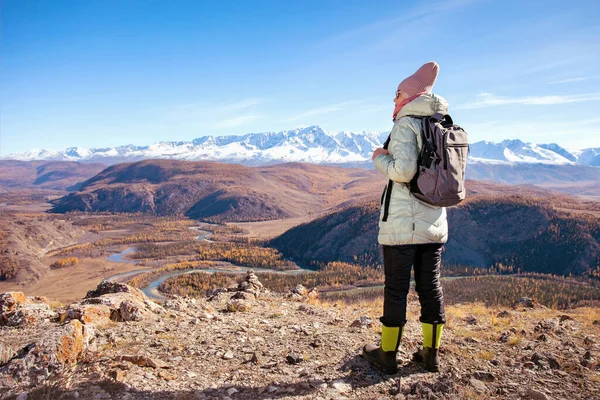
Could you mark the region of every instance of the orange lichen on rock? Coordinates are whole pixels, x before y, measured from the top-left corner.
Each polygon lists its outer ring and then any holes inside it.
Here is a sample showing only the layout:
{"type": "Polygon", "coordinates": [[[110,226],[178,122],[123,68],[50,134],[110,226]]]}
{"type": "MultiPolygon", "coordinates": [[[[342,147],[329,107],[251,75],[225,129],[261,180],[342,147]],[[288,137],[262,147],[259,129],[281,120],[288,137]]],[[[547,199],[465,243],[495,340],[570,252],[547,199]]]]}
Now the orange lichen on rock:
{"type": "Polygon", "coordinates": [[[66,332],[59,340],[57,352],[57,360],[63,364],[72,364],[76,362],[81,354],[84,352],[86,343],[85,333],[85,329],[82,323],[77,320],[71,320],[66,332]]]}
{"type": "Polygon", "coordinates": [[[6,293],[0,294],[0,312],[12,311],[20,304],[25,304],[27,301],[27,299],[23,292],[8,292],[6,293]]]}
{"type": "Polygon", "coordinates": [[[66,310],[60,313],[60,321],[73,320],[78,320],[84,324],[88,325],[92,324],[97,325],[105,325],[111,321],[111,314],[112,310],[109,306],[101,304],[97,304],[93,305],[75,305],[66,309],[66,310]]]}

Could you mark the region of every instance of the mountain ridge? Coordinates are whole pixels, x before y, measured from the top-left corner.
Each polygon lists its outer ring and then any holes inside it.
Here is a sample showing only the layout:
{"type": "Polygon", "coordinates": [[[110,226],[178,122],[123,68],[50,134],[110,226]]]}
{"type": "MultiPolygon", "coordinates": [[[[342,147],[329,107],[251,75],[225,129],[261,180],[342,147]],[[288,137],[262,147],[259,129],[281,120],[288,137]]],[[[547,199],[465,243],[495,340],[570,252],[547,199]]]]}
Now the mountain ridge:
{"type": "MultiPolygon", "coordinates": [[[[335,133],[329,132],[317,125],[276,132],[250,133],[239,135],[213,136],[207,135],[188,141],[162,141],[146,146],[128,145],[100,148],[69,147],[63,150],[33,149],[23,153],[10,154],[0,159],[28,161],[34,160],[94,162],[112,164],[150,159],[174,159],[192,161],[217,161],[241,163],[247,165],[264,165],[283,162],[306,162],[320,164],[352,164],[369,163],[372,152],[384,142],[389,132],[364,131],[360,132],[344,131],[335,133]]],[[[498,163],[510,165],[526,163],[586,165],[600,167],[600,148],[588,148],[576,151],[570,151],[555,143],[543,144],[526,143],[518,139],[508,139],[497,143],[486,141],[471,143],[470,163],[498,163]]]]}

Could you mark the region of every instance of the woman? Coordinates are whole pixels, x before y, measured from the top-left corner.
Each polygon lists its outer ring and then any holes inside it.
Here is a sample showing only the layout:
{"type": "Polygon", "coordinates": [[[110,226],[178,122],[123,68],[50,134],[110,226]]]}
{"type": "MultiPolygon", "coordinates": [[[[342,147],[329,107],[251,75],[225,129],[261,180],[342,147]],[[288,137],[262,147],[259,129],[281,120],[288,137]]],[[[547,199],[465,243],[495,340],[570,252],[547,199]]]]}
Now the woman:
{"type": "Polygon", "coordinates": [[[422,145],[420,117],[431,116],[437,113],[447,114],[448,103],[441,97],[430,93],[437,77],[439,66],[434,62],[428,62],[419,68],[416,73],[403,80],[398,87],[394,101],[395,105],[393,116],[394,124],[387,149],[379,148],[374,151],[372,158],[377,169],[393,182],[389,203],[389,211],[387,218],[383,218],[383,206],[381,212],[378,241],[383,247],[385,282],[383,315],[380,319],[383,325],[380,345],[365,345],[362,356],[388,373],[396,373],[398,369],[396,355],[402,336],[406,319],[407,296],[410,284],[411,266],[414,266],[414,273],[421,309],[420,321],[423,329],[423,348],[415,354],[415,360],[423,362],[431,373],[439,370],[438,350],[445,320],[442,289],[440,283],[441,256],[443,245],[447,240],[447,220],[445,208],[430,205],[417,200],[411,193],[408,185],[417,171],[417,159],[422,145]]]}

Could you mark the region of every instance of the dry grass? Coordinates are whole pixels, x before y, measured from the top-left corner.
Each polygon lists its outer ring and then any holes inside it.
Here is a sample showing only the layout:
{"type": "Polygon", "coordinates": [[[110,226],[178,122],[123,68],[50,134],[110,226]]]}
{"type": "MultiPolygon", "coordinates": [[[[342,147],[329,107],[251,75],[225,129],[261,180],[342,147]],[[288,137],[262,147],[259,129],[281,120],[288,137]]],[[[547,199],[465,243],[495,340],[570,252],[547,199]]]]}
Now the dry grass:
{"type": "Polygon", "coordinates": [[[598,334],[600,327],[600,308],[583,307],[572,310],[571,316],[576,320],[583,323],[583,329],[586,333],[593,334],[598,334]]]}
{"type": "Polygon", "coordinates": [[[510,346],[515,346],[521,343],[522,339],[523,338],[519,335],[514,335],[516,336],[511,336],[508,340],[507,344],[510,346]]]}
{"type": "Polygon", "coordinates": [[[489,360],[487,361],[494,359],[496,355],[495,352],[484,349],[482,351],[481,349],[480,355],[481,359],[485,360],[489,360]]]}

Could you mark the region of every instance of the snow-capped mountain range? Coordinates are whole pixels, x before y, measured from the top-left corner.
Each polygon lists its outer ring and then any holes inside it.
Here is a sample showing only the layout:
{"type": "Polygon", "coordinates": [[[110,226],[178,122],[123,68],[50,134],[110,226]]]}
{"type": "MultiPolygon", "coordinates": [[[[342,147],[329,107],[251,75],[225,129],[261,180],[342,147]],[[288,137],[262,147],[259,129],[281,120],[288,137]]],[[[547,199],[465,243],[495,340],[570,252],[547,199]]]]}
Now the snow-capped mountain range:
{"type": "MultiPolygon", "coordinates": [[[[252,165],[282,162],[306,162],[320,164],[356,164],[370,161],[373,150],[381,145],[389,133],[371,131],[330,133],[317,126],[311,126],[287,131],[225,136],[205,136],[189,141],[165,141],[146,146],[127,145],[111,148],[101,148],[89,149],[78,147],[73,147],[58,151],[42,149],[35,149],[24,153],[12,154],[2,158],[7,159],[29,161],[33,160],[95,162],[109,164],[146,159],[165,158],[196,161],[203,160],[234,162],[252,165]]],[[[504,164],[527,163],[562,164],[581,164],[600,167],[600,148],[591,148],[578,151],[569,151],[556,144],[539,144],[525,143],[519,140],[506,140],[499,143],[482,141],[471,144],[469,159],[471,163],[495,163],[504,164]]]]}

